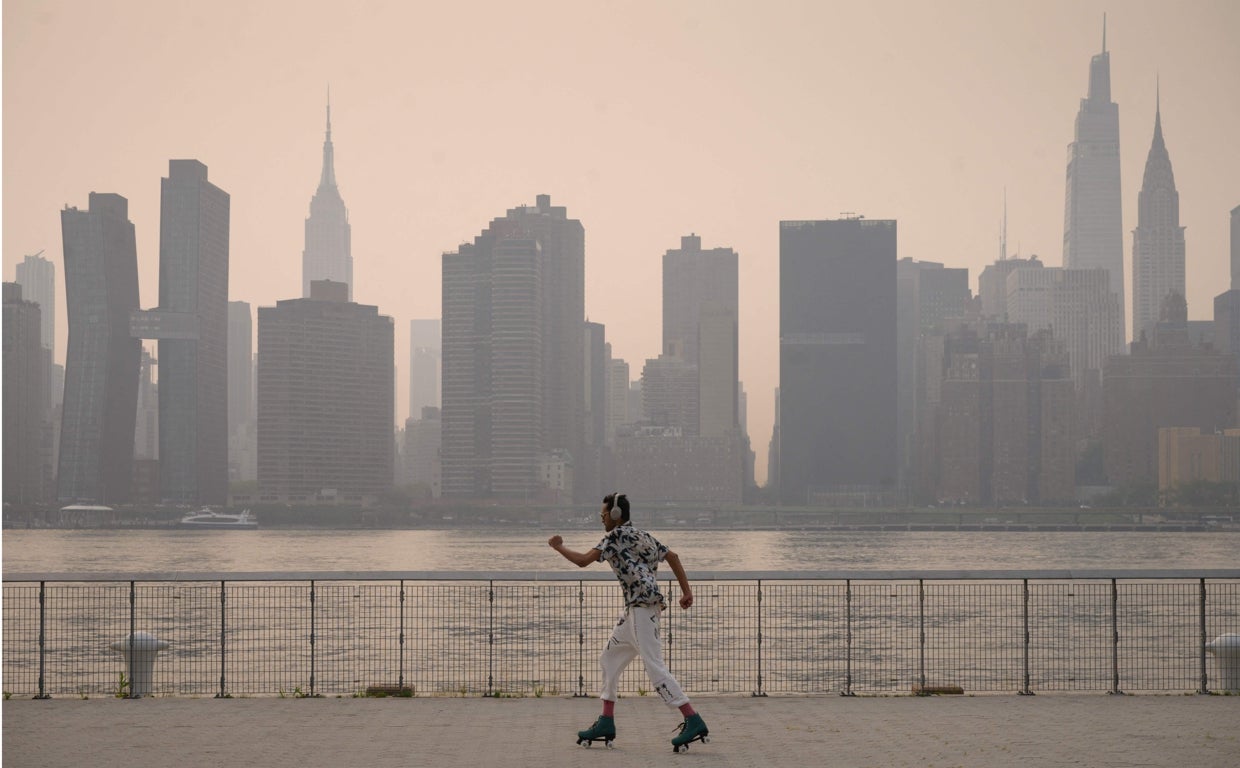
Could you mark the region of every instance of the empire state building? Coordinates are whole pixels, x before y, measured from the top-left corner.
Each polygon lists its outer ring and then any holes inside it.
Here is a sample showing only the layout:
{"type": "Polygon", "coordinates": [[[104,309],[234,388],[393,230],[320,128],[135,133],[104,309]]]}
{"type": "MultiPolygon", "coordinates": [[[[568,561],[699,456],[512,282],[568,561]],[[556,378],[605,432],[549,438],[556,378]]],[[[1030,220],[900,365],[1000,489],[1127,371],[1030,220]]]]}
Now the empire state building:
{"type": "Polygon", "coordinates": [[[323,161],[320,182],[310,204],[310,214],[305,223],[305,245],[303,253],[303,297],[310,297],[311,281],[328,280],[347,284],[349,301],[353,301],[353,260],[351,254],[351,232],[347,210],[336,185],[329,102],[327,106],[326,136],[323,148],[323,161]]]}
{"type": "MultiPolygon", "coordinates": [[[[1075,124],[1074,141],[1069,145],[1066,186],[1063,264],[1068,269],[1106,269],[1109,275],[1110,291],[1117,296],[1119,304],[1119,340],[1126,338],[1123,327],[1125,288],[1124,284],[1118,107],[1111,99],[1109,55],[1106,49],[1104,20],[1102,51],[1091,58],[1088,94],[1081,102],[1075,124]]],[[[1104,350],[1105,354],[1122,353],[1122,349],[1104,350]]]]}

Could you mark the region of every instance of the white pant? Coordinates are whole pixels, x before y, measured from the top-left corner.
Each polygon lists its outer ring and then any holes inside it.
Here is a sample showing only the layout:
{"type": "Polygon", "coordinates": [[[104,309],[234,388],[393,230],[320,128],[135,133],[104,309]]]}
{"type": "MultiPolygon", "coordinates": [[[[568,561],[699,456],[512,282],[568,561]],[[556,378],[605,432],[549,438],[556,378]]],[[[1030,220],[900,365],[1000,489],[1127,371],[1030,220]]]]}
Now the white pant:
{"type": "Polygon", "coordinates": [[[600,698],[610,701],[617,700],[619,677],[635,656],[640,655],[653,688],[669,707],[677,708],[690,701],[664,664],[659,634],[660,609],[656,606],[629,606],[619,619],[600,658],[600,665],[602,672],[602,687],[600,698]]]}

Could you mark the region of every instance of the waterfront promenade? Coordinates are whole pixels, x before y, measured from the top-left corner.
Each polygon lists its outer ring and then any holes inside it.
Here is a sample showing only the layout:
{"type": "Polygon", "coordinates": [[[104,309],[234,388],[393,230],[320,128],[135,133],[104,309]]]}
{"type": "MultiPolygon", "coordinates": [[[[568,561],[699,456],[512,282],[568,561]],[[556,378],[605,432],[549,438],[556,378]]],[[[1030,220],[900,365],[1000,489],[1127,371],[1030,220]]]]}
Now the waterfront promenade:
{"type": "Polygon", "coordinates": [[[626,696],[618,704],[616,749],[576,747],[574,732],[589,725],[600,711],[597,700],[554,697],[509,699],[457,698],[194,699],[190,698],[9,700],[3,704],[3,763],[6,768],[141,768],[145,766],[383,767],[394,766],[649,766],[675,764],[702,766],[996,767],[1005,766],[1190,766],[1194,768],[1233,768],[1240,763],[1240,696],[1118,696],[1090,695],[895,697],[699,697],[694,701],[712,729],[710,744],[694,743],[687,754],[673,754],[669,743],[680,717],[656,699],[626,696]]]}

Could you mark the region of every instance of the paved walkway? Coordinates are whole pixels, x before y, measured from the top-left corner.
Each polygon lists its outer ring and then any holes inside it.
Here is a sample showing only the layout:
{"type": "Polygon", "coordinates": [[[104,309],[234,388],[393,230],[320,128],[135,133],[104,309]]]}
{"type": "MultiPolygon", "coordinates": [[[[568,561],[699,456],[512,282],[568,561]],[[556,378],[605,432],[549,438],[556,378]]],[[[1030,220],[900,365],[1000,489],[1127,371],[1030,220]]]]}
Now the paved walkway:
{"type": "Polygon", "coordinates": [[[590,724],[600,709],[596,700],[561,698],[270,699],[11,700],[2,704],[4,768],[142,768],[146,766],[298,766],[505,766],[646,766],[674,764],[698,766],[918,766],[923,768],[1023,766],[1169,766],[1196,768],[1234,768],[1240,764],[1240,696],[1108,696],[1100,694],[913,698],[771,697],[704,697],[694,700],[712,730],[710,744],[695,743],[687,754],[673,755],[669,742],[680,716],[653,699],[623,698],[617,705],[618,738],[615,749],[575,747],[575,731],[590,724]]]}

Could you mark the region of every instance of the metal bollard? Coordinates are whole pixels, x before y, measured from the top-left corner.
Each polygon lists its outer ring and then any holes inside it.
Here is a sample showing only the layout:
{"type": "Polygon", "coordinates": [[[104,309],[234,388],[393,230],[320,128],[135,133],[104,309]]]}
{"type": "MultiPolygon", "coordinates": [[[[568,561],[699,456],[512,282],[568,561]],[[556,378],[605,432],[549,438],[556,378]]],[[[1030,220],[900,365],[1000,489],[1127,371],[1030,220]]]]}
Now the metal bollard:
{"type": "Polygon", "coordinates": [[[1213,687],[1217,690],[1240,692],[1240,634],[1224,634],[1206,644],[1206,651],[1214,655],[1219,675],[1213,687]]]}
{"type": "Polygon", "coordinates": [[[135,632],[132,636],[109,644],[111,650],[116,651],[126,658],[129,683],[128,697],[137,698],[151,693],[155,660],[158,652],[168,648],[169,644],[146,632],[135,632]]]}

